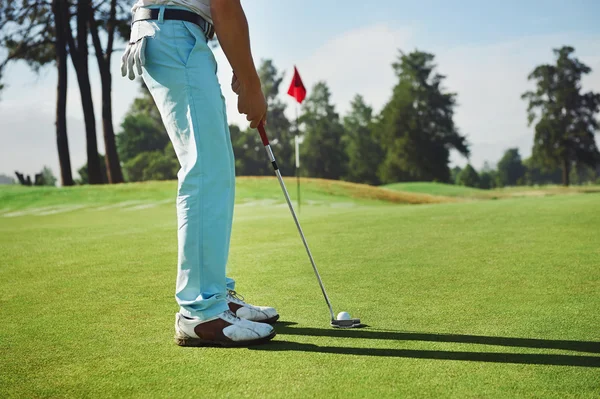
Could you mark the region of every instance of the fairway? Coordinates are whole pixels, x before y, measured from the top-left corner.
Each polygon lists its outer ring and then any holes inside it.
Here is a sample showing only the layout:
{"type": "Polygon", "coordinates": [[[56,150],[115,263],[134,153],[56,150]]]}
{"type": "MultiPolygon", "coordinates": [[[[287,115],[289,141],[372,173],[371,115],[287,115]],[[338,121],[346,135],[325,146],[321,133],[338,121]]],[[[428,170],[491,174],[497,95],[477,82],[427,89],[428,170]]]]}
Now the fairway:
{"type": "Polygon", "coordinates": [[[359,330],[336,330],[328,327],[328,312],[304,249],[274,179],[239,179],[229,270],[240,292],[251,304],[275,306],[281,315],[273,343],[248,349],[180,348],[173,343],[176,255],[175,182],[49,190],[18,188],[0,188],[0,397],[271,397],[320,397],[591,398],[600,395],[600,193],[557,195],[457,202],[425,195],[421,205],[409,205],[384,197],[356,194],[356,190],[324,182],[308,185],[300,213],[300,220],[336,312],[346,310],[369,326],[359,330]]]}
{"type": "Polygon", "coordinates": [[[432,182],[411,182],[407,183],[395,183],[382,186],[382,188],[396,192],[426,195],[478,199],[494,199],[533,196],[541,196],[565,194],[590,193],[600,193],[600,186],[596,185],[571,186],[567,187],[554,185],[537,187],[525,186],[519,186],[490,189],[481,189],[451,184],[432,182]]]}

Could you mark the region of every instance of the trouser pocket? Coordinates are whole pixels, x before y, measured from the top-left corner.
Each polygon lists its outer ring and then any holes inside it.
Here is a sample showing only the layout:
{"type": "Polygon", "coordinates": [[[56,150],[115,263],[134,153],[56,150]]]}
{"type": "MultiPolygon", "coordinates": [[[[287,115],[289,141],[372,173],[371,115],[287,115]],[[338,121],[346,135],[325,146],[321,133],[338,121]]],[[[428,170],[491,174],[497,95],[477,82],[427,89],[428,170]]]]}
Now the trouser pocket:
{"type": "Polygon", "coordinates": [[[178,54],[182,63],[187,66],[191,56],[196,46],[198,39],[192,30],[187,26],[188,22],[180,21],[173,21],[173,35],[172,39],[176,45],[178,54]]]}

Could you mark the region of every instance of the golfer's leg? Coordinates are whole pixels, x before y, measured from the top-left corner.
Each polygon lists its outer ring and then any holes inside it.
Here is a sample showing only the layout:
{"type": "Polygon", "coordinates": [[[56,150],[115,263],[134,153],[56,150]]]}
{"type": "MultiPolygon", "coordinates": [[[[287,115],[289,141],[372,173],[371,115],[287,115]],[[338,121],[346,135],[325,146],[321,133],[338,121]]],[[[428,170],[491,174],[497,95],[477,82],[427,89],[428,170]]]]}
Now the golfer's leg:
{"type": "MultiPolygon", "coordinates": [[[[230,144],[228,154],[232,166],[231,169],[231,179],[235,181],[235,159],[232,145],[231,144],[231,140],[229,127],[226,114],[225,112],[223,123],[224,127],[227,131],[227,136],[228,134],[230,144]]],[[[227,290],[235,290],[235,280],[227,276],[226,280],[226,284],[227,290]]],[[[234,207],[234,200],[235,195],[232,195],[228,206],[230,210],[233,219],[234,207]]],[[[229,225],[228,241],[227,246],[229,247],[231,232],[232,222],[229,225]]],[[[225,104],[223,98],[223,106],[225,110],[225,104]]],[[[234,185],[234,191],[235,189],[235,183],[234,185]]]]}
{"type": "Polygon", "coordinates": [[[235,280],[229,277],[227,277],[226,280],[226,284],[227,290],[235,290],[235,280]]]}
{"type": "Polygon", "coordinates": [[[154,40],[148,41],[144,78],[157,104],[181,165],[178,175],[179,184],[177,202],[178,230],[178,270],[176,296],[182,315],[207,319],[227,310],[225,270],[228,256],[234,194],[234,166],[230,156],[231,144],[228,131],[223,124],[225,113],[220,88],[215,74],[216,63],[200,29],[193,24],[169,21],[164,21],[154,40]]]}

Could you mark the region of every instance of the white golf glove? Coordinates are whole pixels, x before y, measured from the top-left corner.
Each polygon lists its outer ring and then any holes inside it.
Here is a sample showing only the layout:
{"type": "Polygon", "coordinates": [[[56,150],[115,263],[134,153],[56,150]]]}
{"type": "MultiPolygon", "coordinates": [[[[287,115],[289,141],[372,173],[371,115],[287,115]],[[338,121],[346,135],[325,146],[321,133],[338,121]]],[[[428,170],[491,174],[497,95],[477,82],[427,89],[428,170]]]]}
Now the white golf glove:
{"type": "Polygon", "coordinates": [[[154,36],[154,30],[152,25],[145,21],[140,21],[132,24],[130,40],[122,57],[121,62],[121,73],[123,77],[128,76],[129,80],[134,80],[136,76],[135,72],[137,71],[137,75],[141,76],[143,72],[142,68],[145,64],[145,51],[148,38],[154,36]]]}

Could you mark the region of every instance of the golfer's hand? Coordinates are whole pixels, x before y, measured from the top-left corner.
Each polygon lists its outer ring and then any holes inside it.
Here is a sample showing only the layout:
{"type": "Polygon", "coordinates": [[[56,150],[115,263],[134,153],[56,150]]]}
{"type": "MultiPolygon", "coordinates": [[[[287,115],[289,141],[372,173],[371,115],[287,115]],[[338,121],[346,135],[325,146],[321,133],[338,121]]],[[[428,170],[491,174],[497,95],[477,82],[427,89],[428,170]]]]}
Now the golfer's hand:
{"type": "Polygon", "coordinates": [[[253,129],[257,128],[261,121],[266,123],[267,104],[259,82],[258,84],[248,85],[239,84],[238,91],[238,112],[246,115],[246,119],[250,122],[250,127],[253,129]]]}
{"type": "Polygon", "coordinates": [[[232,77],[231,87],[234,93],[235,93],[238,95],[240,94],[241,84],[237,78],[237,77],[234,73],[232,77]]]}

